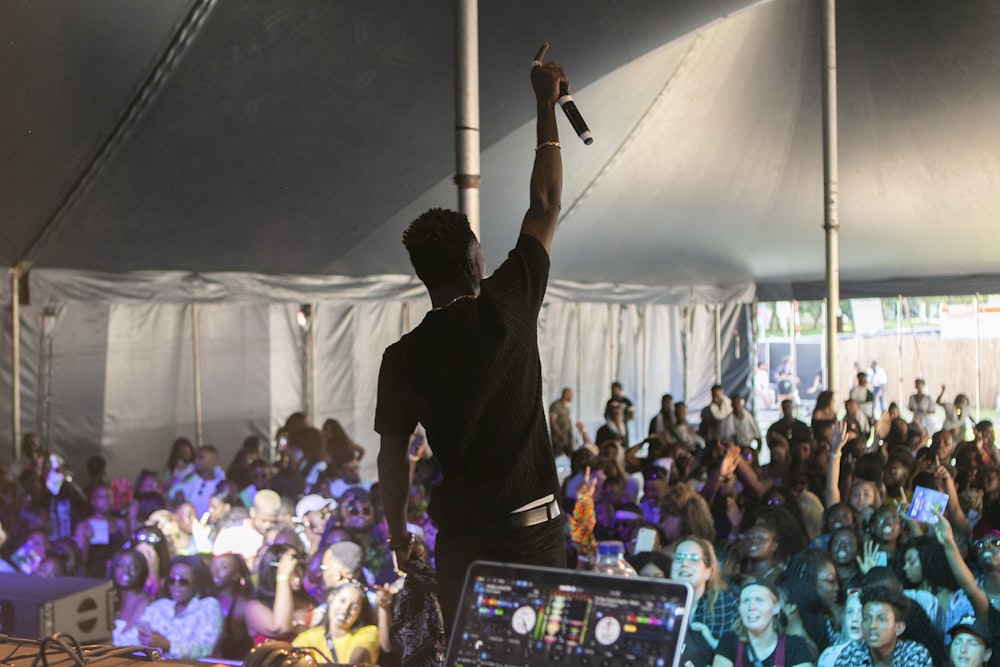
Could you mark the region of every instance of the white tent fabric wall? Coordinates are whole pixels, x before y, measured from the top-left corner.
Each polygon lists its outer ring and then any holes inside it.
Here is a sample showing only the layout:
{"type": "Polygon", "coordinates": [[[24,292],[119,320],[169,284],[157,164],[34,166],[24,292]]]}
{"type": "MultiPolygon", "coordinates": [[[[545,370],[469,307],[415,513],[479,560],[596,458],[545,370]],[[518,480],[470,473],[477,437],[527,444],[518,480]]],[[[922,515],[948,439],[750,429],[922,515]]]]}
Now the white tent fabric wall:
{"type": "MultiPolygon", "coordinates": [[[[38,270],[31,275],[31,304],[22,307],[22,433],[39,430],[40,315],[46,305],[66,306],[53,338],[51,442],[79,472],[90,455],[103,453],[113,476],[133,476],[140,468],[162,468],[174,437],[195,435],[191,302],[198,304],[204,442],[216,445],[225,466],[248,435],[258,435],[268,443],[289,413],[305,409],[303,389],[303,331],[295,320],[301,304],[314,304],[315,364],[315,423],[334,417],[367,451],[361,474],[374,479],[378,437],[372,428],[383,349],[419,323],[431,304],[417,279],[398,276],[358,280],[336,278],[173,273],[106,275],[79,272],[38,270]]],[[[575,411],[593,434],[600,423],[610,381],[620,379],[636,406],[636,434],[642,434],[663,393],[670,392],[694,406],[705,404],[714,375],[714,317],[697,317],[685,343],[683,310],[691,304],[725,302],[724,313],[753,301],[753,287],[669,289],[582,285],[554,282],[540,318],[539,341],[546,397],[555,398],[562,386],[572,387],[577,395],[575,411]],[[690,377],[706,380],[683,389],[685,362],[690,377]]],[[[9,318],[4,329],[3,387],[10,387],[9,318]]],[[[9,439],[2,458],[10,460],[9,439]]]]}

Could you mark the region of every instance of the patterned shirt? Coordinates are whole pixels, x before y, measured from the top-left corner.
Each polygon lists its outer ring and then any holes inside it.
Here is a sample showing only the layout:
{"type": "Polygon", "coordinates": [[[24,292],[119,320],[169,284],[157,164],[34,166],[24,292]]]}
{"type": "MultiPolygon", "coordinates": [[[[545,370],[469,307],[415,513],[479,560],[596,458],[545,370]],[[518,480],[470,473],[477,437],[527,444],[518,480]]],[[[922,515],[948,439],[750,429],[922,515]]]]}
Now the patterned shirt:
{"type": "Polygon", "coordinates": [[[691,622],[699,622],[706,625],[715,639],[718,640],[724,632],[731,631],[734,622],[738,615],[738,596],[731,590],[725,590],[720,592],[713,607],[711,618],[708,612],[708,591],[703,595],[695,607],[691,622]]]}
{"type": "MultiPolygon", "coordinates": [[[[925,646],[917,642],[901,639],[896,642],[892,656],[891,667],[926,667],[931,664],[930,654],[925,646]]],[[[847,644],[836,659],[833,667],[871,667],[873,662],[869,648],[864,640],[859,640],[847,644]]]]}
{"type": "Polygon", "coordinates": [[[195,598],[190,600],[180,614],[175,614],[176,602],[168,598],[162,598],[151,603],[143,611],[135,625],[145,623],[154,631],[165,637],[170,643],[170,650],[164,653],[164,658],[175,659],[198,659],[211,653],[220,634],[222,625],[221,609],[215,597],[195,598]]]}

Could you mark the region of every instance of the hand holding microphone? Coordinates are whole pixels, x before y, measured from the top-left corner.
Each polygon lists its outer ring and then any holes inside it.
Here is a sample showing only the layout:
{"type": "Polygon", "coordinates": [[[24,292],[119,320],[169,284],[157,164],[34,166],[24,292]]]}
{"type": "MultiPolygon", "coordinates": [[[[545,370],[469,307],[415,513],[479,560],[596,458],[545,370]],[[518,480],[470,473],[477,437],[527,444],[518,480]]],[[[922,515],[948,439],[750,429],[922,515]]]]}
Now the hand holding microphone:
{"type": "Polygon", "coordinates": [[[560,74],[559,88],[557,100],[571,124],[575,132],[586,145],[593,144],[593,136],[569,92],[569,85],[564,75],[561,75],[561,70],[555,63],[551,62],[543,65],[542,59],[548,47],[547,41],[541,48],[533,61],[533,69],[544,68],[558,69],[560,74]]]}
{"type": "Polygon", "coordinates": [[[560,96],[558,101],[565,114],[569,120],[574,130],[585,145],[589,145],[593,143],[593,138],[590,130],[579,111],[573,99],[569,94],[567,84],[562,84],[560,88],[560,96]]]}

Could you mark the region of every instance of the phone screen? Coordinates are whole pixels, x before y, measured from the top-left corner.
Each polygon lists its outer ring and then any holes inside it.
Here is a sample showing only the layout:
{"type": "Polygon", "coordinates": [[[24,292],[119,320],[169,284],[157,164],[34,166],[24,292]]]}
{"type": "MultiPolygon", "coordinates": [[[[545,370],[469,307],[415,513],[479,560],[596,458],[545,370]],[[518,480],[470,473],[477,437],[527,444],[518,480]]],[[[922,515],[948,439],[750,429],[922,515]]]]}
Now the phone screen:
{"type": "Polygon", "coordinates": [[[639,528],[636,535],[634,552],[637,553],[652,551],[656,534],[656,531],[650,528],[639,528]]]}

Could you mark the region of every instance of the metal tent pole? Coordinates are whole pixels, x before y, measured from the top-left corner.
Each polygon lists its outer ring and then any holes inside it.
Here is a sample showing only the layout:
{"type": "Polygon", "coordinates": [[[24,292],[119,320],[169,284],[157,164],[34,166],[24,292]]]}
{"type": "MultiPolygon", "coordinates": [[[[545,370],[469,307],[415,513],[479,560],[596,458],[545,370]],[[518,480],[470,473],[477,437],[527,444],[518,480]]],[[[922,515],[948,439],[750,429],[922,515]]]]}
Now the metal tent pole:
{"type": "MultiPolygon", "coordinates": [[[[976,422],[978,423],[981,419],[981,389],[982,383],[981,352],[981,320],[980,315],[981,295],[977,292],[975,295],[975,311],[976,333],[975,358],[976,380],[975,394],[976,408],[976,422]]],[[[965,427],[963,422],[963,433],[965,427]]]]}
{"type": "Polygon", "coordinates": [[[897,329],[898,351],[898,367],[899,369],[897,381],[897,405],[902,404],[904,383],[903,380],[904,357],[903,342],[903,309],[904,301],[902,295],[897,295],[897,329]]]}
{"type": "Polygon", "coordinates": [[[190,307],[191,311],[192,342],[194,393],[195,429],[195,441],[196,447],[201,447],[203,442],[202,402],[201,387],[201,369],[200,358],[198,308],[196,303],[192,303],[190,307]]]}
{"type": "Polygon", "coordinates": [[[22,271],[18,266],[10,270],[11,312],[11,405],[12,464],[18,460],[18,448],[21,437],[20,420],[20,315],[19,307],[20,283],[22,276],[22,271]]]}
{"type": "Polygon", "coordinates": [[[721,384],[722,380],[721,326],[721,305],[717,303],[714,306],[714,344],[715,384],[721,384]]]}
{"type": "Polygon", "coordinates": [[[826,274],[827,286],[826,339],[827,388],[832,389],[837,386],[837,364],[838,320],[840,307],[839,282],[839,176],[838,153],[836,20],[836,0],[823,0],[822,57],[823,95],[824,195],[824,228],[826,232],[826,274]]]}
{"type": "Polygon", "coordinates": [[[455,0],[456,34],[456,172],[455,181],[458,187],[459,211],[466,214],[475,235],[480,236],[480,201],[479,194],[480,172],[480,134],[478,32],[478,0],[455,0]]]}

